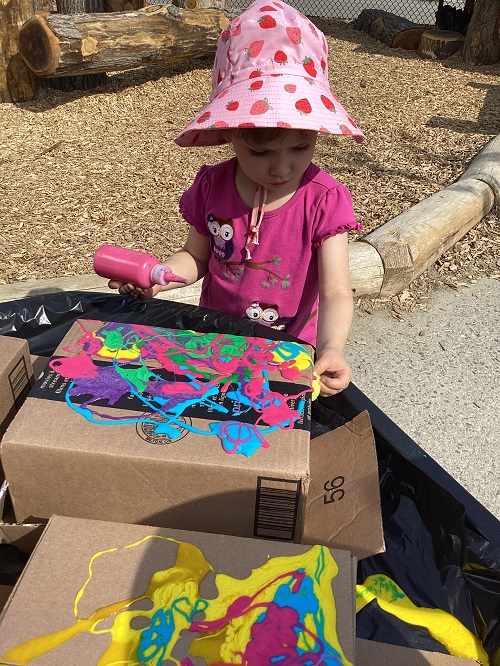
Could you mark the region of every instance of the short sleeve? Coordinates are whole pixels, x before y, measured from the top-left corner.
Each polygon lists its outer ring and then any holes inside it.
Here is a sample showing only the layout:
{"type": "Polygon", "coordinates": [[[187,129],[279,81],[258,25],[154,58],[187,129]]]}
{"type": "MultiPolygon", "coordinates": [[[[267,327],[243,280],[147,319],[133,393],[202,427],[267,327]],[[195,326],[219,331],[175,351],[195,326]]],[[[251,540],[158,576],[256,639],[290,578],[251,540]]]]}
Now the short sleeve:
{"type": "Polygon", "coordinates": [[[179,211],[188,224],[192,225],[199,234],[208,235],[208,230],[206,225],[205,206],[209,198],[211,186],[207,165],[203,165],[198,172],[192,184],[182,195],[179,202],[179,211]]]}
{"type": "Polygon", "coordinates": [[[317,207],[315,218],[315,222],[312,243],[313,250],[315,250],[328,238],[335,235],[352,230],[361,231],[362,225],[356,221],[354,211],[352,200],[349,190],[343,184],[337,183],[334,187],[329,188],[317,207]]]}

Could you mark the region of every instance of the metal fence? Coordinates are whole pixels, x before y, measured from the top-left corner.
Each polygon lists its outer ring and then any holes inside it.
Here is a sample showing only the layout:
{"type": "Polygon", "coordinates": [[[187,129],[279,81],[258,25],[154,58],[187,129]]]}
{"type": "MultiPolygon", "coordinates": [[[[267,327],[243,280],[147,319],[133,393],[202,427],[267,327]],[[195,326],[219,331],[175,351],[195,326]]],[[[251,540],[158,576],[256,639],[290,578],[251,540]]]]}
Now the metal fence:
{"type": "MultiPolygon", "coordinates": [[[[318,16],[326,18],[353,19],[357,17],[363,9],[379,9],[392,13],[419,24],[435,25],[436,19],[436,14],[439,4],[439,0],[286,0],[290,4],[309,16],[318,16]]],[[[230,10],[238,13],[251,3],[244,0],[228,0],[230,10]]],[[[465,5],[465,0],[448,0],[446,5],[452,8],[462,10],[465,5]]]]}
{"type": "MultiPolygon", "coordinates": [[[[431,25],[436,25],[436,13],[443,4],[443,0],[287,0],[288,4],[292,5],[307,15],[312,17],[316,16],[325,18],[356,19],[363,9],[377,9],[386,11],[418,24],[431,25]]],[[[461,16],[467,0],[447,0],[444,13],[447,13],[446,22],[438,23],[442,29],[456,30],[466,33],[460,27],[464,20],[461,16]]],[[[229,12],[238,14],[250,4],[252,0],[227,0],[229,12]]],[[[148,4],[164,4],[166,0],[148,0],[148,4]]]]}

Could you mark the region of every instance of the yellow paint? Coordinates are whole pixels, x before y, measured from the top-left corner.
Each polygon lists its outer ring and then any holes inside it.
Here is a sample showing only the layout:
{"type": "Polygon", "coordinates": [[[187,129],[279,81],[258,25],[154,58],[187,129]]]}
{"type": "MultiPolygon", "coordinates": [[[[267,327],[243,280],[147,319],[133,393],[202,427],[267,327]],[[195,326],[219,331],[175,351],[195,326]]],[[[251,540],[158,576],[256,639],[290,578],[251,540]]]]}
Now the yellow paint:
{"type": "Polygon", "coordinates": [[[100,350],[96,352],[96,356],[106,359],[116,359],[119,361],[127,361],[140,359],[141,357],[140,347],[135,344],[131,345],[130,348],[122,349],[112,349],[108,347],[103,343],[103,345],[100,350]]]}
{"type": "Polygon", "coordinates": [[[393,580],[387,576],[380,574],[376,574],[367,577],[364,583],[356,586],[356,612],[360,611],[371,601],[376,600],[382,610],[395,616],[404,622],[412,625],[425,627],[436,640],[445,646],[449,653],[454,656],[479,661],[485,666],[489,666],[489,657],[483,648],[479,638],[466,628],[459,620],[449,613],[443,610],[416,606],[393,580]]]}
{"type": "MultiPolygon", "coordinates": [[[[191,544],[156,535],[152,535],[121,548],[114,548],[96,553],[89,562],[87,579],[76,595],[73,611],[76,621],[68,627],[43,636],[35,637],[11,649],[3,656],[3,660],[23,666],[61,646],[79,634],[109,634],[109,645],[97,662],[96,666],[136,665],[142,630],[132,628],[131,623],[137,617],[148,618],[148,627],[156,613],[175,613],[174,629],[162,653],[140,662],[149,666],[160,666],[163,660],[169,659],[178,666],[180,662],[171,654],[183,630],[188,629],[200,601],[199,587],[202,580],[213,569],[200,550],[191,544]],[[94,564],[98,558],[108,557],[119,550],[138,547],[150,539],[164,539],[178,544],[175,565],[168,569],[155,572],[145,592],[139,596],[118,601],[96,610],[88,618],[80,618],[78,607],[94,574],[94,564]],[[151,610],[126,610],[129,606],[142,599],[149,599],[152,603],[151,610]],[[99,629],[99,622],[114,617],[111,628],[99,629]]],[[[204,601],[205,621],[225,619],[219,631],[193,641],[190,647],[190,654],[204,658],[209,666],[219,663],[241,663],[240,655],[250,639],[252,625],[263,612],[263,607],[247,610],[226,621],[226,615],[231,604],[242,597],[255,598],[255,604],[271,601],[278,587],[293,578],[288,572],[303,570],[312,582],[314,595],[319,603],[320,613],[307,613],[306,626],[314,635],[321,629],[325,640],[339,652],[346,666],[352,666],[343,653],[336,632],[336,609],[331,583],[338,574],[338,567],[329,550],[321,546],[314,546],[300,556],[271,558],[263,566],[252,571],[247,579],[239,580],[224,574],[217,574],[214,581],[218,591],[217,598],[204,601]]],[[[308,648],[316,648],[313,638],[308,648]]]]}
{"type": "MultiPolygon", "coordinates": [[[[179,543],[175,565],[169,569],[154,573],[147,589],[143,594],[136,597],[122,600],[98,609],[87,618],[78,618],[78,605],[93,575],[93,565],[96,559],[119,550],[115,548],[95,553],[89,564],[89,575],[76,597],[74,607],[75,624],[53,633],[31,639],[7,652],[3,657],[4,660],[13,662],[22,666],[60,646],[72,638],[84,632],[95,633],[110,633],[112,637],[110,645],[95,666],[109,666],[117,662],[124,664],[131,663],[130,646],[137,647],[139,633],[130,627],[130,622],[133,617],[152,617],[158,608],[167,607],[172,601],[189,593],[192,598],[196,596],[200,582],[212,568],[199,549],[189,543],[177,542],[173,539],[152,535],[122,548],[133,548],[151,539],[157,538],[179,543]],[[130,611],[116,617],[112,629],[101,631],[97,629],[99,622],[125,610],[128,606],[142,599],[150,599],[154,605],[150,611],[130,611]]],[[[175,636],[177,640],[181,630],[188,626],[187,619],[184,627],[181,622],[175,636]]]]}

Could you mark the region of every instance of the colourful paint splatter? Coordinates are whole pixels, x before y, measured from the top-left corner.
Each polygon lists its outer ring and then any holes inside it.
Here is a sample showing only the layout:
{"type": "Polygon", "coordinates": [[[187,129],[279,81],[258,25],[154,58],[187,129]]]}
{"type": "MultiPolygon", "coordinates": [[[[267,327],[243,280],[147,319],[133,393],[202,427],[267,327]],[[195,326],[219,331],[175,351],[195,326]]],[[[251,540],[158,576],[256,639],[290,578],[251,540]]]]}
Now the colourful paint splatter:
{"type": "Polygon", "coordinates": [[[199,588],[205,576],[213,569],[201,551],[194,545],[158,535],[152,535],[122,548],[137,548],[151,539],[160,539],[177,544],[175,565],[165,570],[154,573],[145,592],[136,597],[120,600],[95,610],[89,617],[80,618],[78,607],[94,574],[97,559],[111,556],[121,548],[114,548],[96,553],[89,563],[87,580],[77,593],[74,604],[75,623],[56,632],[31,639],[5,653],[2,660],[24,665],[60,647],[81,633],[110,635],[109,646],[96,662],[96,666],[114,666],[118,664],[160,666],[165,660],[178,666],[193,666],[192,656],[202,658],[208,666],[317,666],[351,665],[340,645],[337,633],[336,607],[331,582],[338,574],[338,567],[330,551],[323,546],[314,546],[301,555],[271,558],[243,580],[222,573],[215,576],[216,598],[210,599],[200,597],[199,588]],[[183,655],[174,656],[182,632],[193,632],[193,638],[183,655]],[[150,610],[133,610],[128,607],[145,598],[152,602],[150,610]],[[133,629],[135,618],[147,619],[148,627],[133,629]]]}
{"type": "Polygon", "coordinates": [[[456,618],[450,613],[438,608],[429,608],[416,606],[393,580],[384,574],[376,574],[367,577],[364,583],[356,586],[356,611],[360,612],[366,605],[375,600],[382,610],[395,616],[409,624],[425,627],[436,640],[443,644],[451,655],[477,661],[485,666],[489,665],[489,659],[481,644],[480,640],[456,618]]]}
{"type": "MultiPolygon", "coordinates": [[[[91,422],[103,425],[150,423],[156,435],[164,435],[174,442],[185,429],[203,435],[217,436],[228,454],[252,455],[259,447],[267,448],[266,434],[278,429],[293,429],[303,417],[306,402],[317,387],[312,371],[313,360],[300,344],[258,338],[166,329],[139,325],[111,323],[103,324],[97,331],[83,330],[83,322],[79,322],[83,332],[78,342],[64,349],[76,355],[54,359],[49,364],[52,369],[70,381],[65,396],[67,404],[91,422]],[[148,411],[147,415],[106,413],[105,408],[119,405],[121,399],[135,396],[148,411]],[[282,378],[302,384],[304,388],[294,395],[284,395],[273,387],[269,379],[269,372],[279,372],[282,378]],[[196,427],[183,417],[189,408],[205,407],[204,418],[211,419],[206,429],[196,427]],[[219,421],[213,418],[214,413],[221,415],[219,421]]],[[[296,384],[279,383],[283,387],[297,389],[296,384]]]]}

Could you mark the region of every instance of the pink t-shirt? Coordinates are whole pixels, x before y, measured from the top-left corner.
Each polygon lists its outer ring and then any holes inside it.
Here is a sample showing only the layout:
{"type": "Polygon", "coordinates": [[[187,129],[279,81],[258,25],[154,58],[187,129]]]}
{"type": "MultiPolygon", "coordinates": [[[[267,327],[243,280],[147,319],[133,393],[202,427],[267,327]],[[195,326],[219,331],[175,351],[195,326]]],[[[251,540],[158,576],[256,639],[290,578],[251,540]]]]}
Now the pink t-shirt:
{"type": "Polygon", "coordinates": [[[278,209],[265,212],[260,228],[258,245],[250,244],[251,260],[246,260],[245,248],[252,211],[240,198],[235,186],[236,157],[213,166],[202,166],[192,185],[180,198],[180,211],[184,218],[199,233],[209,237],[211,249],[208,272],[203,281],[200,305],[241,317],[246,317],[268,326],[282,330],[312,345],[316,345],[317,311],[319,294],[317,250],[325,239],[339,233],[362,228],[355,220],[352,202],[348,189],[314,164],[310,164],[297,191],[290,200],[278,209]]]}

